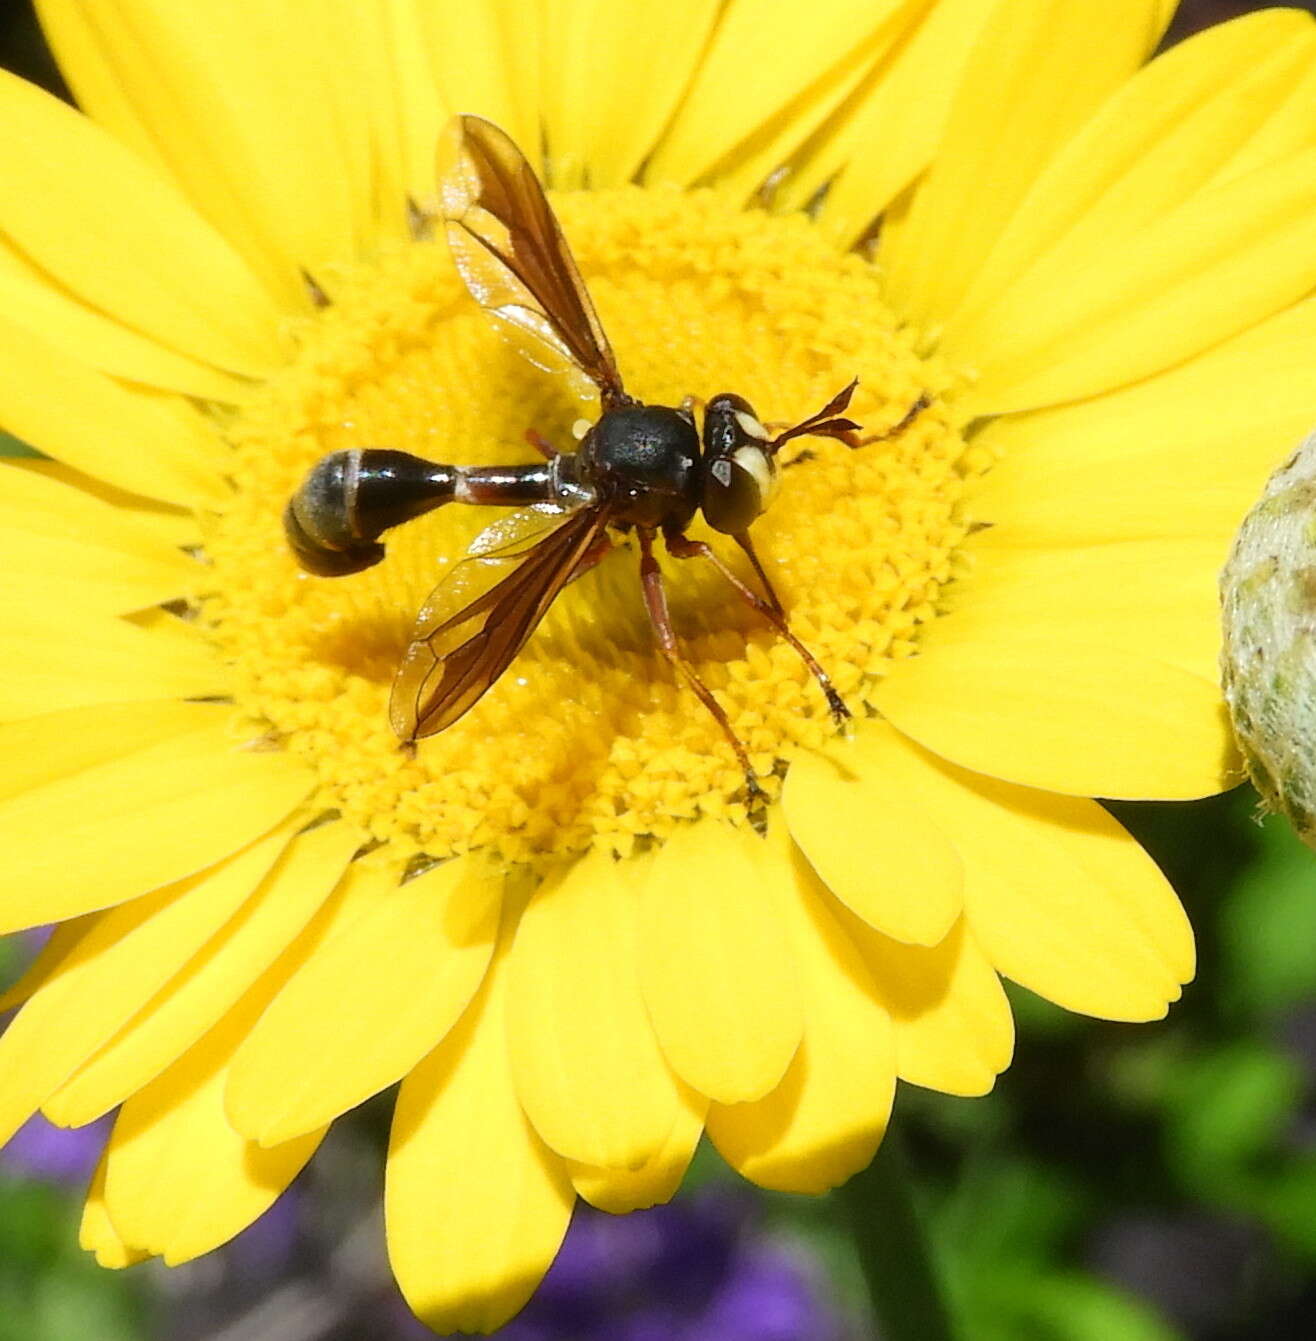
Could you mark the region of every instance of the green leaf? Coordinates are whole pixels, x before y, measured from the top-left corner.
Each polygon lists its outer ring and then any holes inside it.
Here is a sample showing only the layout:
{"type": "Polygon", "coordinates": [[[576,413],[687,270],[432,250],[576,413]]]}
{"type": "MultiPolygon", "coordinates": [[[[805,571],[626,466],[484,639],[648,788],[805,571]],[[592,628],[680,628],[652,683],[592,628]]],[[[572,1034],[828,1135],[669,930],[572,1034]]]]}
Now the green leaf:
{"type": "Polygon", "coordinates": [[[98,1271],[94,1274],[64,1270],[47,1276],[37,1283],[32,1317],[33,1329],[29,1341],[67,1341],[71,1338],[93,1338],[97,1341],[134,1341],[142,1335],[138,1323],[134,1283],[116,1274],[98,1271]]]}
{"type": "Polygon", "coordinates": [[[1163,1321],[1152,1309],[1124,1293],[1089,1276],[1074,1273],[1030,1277],[1023,1274],[1003,1278],[998,1306],[1006,1308],[1014,1331],[1007,1334],[1045,1341],[1176,1341],[1180,1334],[1163,1321]]]}
{"type": "Polygon", "coordinates": [[[1309,1259],[1316,1258],[1316,1157],[1305,1155],[1299,1159],[1287,1160],[1255,1189],[1253,1201],[1255,1214],[1292,1249],[1309,1259]]]}
{"type": "Polygon", "coordinates": [[[1224,1008],[1231,1015],[1251,1019],[1271,1020],[1298,1002],[1316,994],[1316,885],[1316,854],[1304,846],[1282,818],[1272,816],[1263,824],[1261,848],[1254,862],[1240,875],[1220,911],[1219,924],[1224,1008]]]}
{"type": "Polygon", "coordinates": [[[1255,1163],[1274,1150],[1291,1123],[1302,1093],[1302,1079],[1294,1061],[1261,1044],[1242,1042],[1203,1056],[1195,1066],[1185,1067],[1182,1086],[1173,1098],[1168,1124],[1170,1156],[1188,1182],[1200,1192],[1216,1200],[1237,1197],[1241,1187],[1251,1183],[1255,1163]]]}
{"type": "Polygon", "coordinates": [[[67,1198],[56,1188],[42,1182],[0,1174],[0,1273],[26,1273],[35,1271],[58,1254],[63,1239],[71,1227],[71,1212],[67,1198]]]}
{"type": "Polygon", "coordinates": [[[1075,1180],[1050,1166],[1012,1156],[996,1145],[966,1163],[952,1191],[930,1220],[930,1235],[944,1269],[958,1317],[975,1311],[975,1302],[1002,1277],[1023,1271],[1033,1278],[1065,1249],[1065,1241],[1078,1231],[1090,1210],[1090,1194],[1075,1180]]]}

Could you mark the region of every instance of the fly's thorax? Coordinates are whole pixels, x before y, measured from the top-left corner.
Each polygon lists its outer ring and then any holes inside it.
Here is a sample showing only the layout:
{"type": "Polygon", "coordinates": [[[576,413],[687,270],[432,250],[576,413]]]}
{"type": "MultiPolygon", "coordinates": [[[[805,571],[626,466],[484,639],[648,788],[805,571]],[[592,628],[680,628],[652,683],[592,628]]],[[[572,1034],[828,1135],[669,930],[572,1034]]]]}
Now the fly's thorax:
{"type": "Polygon", "coordinates": [[[703,428],[704,474],[701,505],[706,520],[715,530],[730,534],[744,533],[776,495],[778,473],[768,433],[747,400],[733,393],[724,393],[713,398],[706,407],[703,428]]]}
{"type": "Polygon", "coordinates": [[[699,441],[692,417],[685,411],[659,406],[630,405],[607,411],[586,435],[580,450],[580,480],[610,505],[614,519],[644,526],[684,526],[699,507],[702,479],[699,441]]]}

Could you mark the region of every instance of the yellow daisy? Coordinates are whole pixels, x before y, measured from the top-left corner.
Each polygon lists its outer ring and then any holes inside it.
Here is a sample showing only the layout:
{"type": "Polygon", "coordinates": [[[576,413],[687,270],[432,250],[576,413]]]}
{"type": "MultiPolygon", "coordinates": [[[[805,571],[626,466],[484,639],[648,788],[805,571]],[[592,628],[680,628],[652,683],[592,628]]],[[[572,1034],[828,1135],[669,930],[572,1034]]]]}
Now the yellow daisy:
{"type": "Polygon", "coordinates": [[[0,422],[53,460],[5,465],[0,501],[4,602],[0,930],[63,923],[8,1003],[25,1003],[0,1041],[0,1138],[36,1110],[75,1126],[122,1105],[84,1213],[83,1241],[107,1265],[194,1258],[240,1231],[281,1193],[340,1113],[401,1079],[385,1186],[390,1255],[409,1303],[434,1328],[492,1329],[523,1304],[559,1247],[576,1196],[617,1212],[672,1196],[702,1132],[743,1175],[764,1186],[818,1193],[866,1165],[882,1137],[897,1079],[957,1095],[984,1094],[1011,1056],[1012,1025],[999,974],[1073,1010],[1126,1021],[1159,1018],[1194,971],[1191,931],[1163,876],[1093,797],[1189,798],[1234,780],[1216,673],[1215,576],[1233,528],[1272,466],[1310,425],[1316,385],[1316,28],[1305,12],[1269,10],[1206,32],[1148,63],[1172,12],[1170,0],[665,0],[491,0],[179,5],[169,0],[38,0],[45,30],[85,115],[10,76],[1,86],[0,422]],[[332,581],[300,574],[281,537],[281,509],[311,463],[333,449],[374,444],[461,464],[528,460],[527,428],[562,442],[589,405],[505,348],[423,227],[438,131],[453,112],[478,112],[506,129],[541,169],[633,394],[656,403],[733,389],[771,419],[800,419],[857,375],[854,418],[880,429],[926,391],[935,401],[905,434],[863,450],[816,440],[754,532],[796,631],[829,671],[859,723],[840,736],[800,660],[711,575],[668,564],[676,629],[772,793],[765,839],[745,819],[741,770],[714,722],[657,655],[625,547],[565,592],[514,666],[467,717],[407,757],[388,728],[388,687],[417,608],[488,515],[449,507],[397,532],[380,567],[332,581]]]}

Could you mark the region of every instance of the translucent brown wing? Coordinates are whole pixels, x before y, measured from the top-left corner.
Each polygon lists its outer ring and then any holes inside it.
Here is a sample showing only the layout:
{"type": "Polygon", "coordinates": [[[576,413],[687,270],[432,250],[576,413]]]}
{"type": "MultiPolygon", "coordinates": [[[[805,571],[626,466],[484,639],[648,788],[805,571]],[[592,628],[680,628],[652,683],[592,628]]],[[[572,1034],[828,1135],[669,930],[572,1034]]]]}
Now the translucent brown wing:
{"type": "Polygon", "coordinates": [[[610,346],[559,225],[530,164],[507,135],[488,121],[468,115],[455,118],[446,130],[440,152],[440,197],[448,238],[456,265],[472,295],[488,312],[511,329],[522,352],[535,364],[550,371],[578,370],[597,385],[605,409],[627,400],[610,346]]]}
{"type": "Polygon", "coordinates": [[[390,720],[398,737],[405,742],[440,732],[467,712],[511,664],[606,523],[602,508],[588,506],[566,515],[546,508],[530,508],[503,518],[481,532],[466,555],[437,586],[418,615],[412,638],[393,682],[390,703],[390,720]]]}

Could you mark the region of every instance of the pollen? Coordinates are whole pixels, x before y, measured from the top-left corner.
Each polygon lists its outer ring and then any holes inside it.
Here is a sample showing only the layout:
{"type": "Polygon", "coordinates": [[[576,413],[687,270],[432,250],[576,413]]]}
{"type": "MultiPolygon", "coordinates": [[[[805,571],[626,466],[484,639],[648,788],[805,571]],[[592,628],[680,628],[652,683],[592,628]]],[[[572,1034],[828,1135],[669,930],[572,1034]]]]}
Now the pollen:
{"type": "MultiPolygon", "coordinates": [[[[386,560],[361,574],[328,580],[301,573],[282,539],[281,512],[309,467],[328,451],[385,446],[456,464],[534,461],[528,430],[571,452],[578,423],[599,413],[568,379],[538,370],[502,339],[461,284],[440,236],[314,278],[330,300],[294,332],[297,354],[224,429],[232,449],[232,499],[205,523],[214,586],[199,615],[232,668],[235,700],[259,731],[315,768],[323,807],[350,818],[401,862],[485,847],[507,861],[538,862],[600,844],[622,855],[701,814],[747,822],[743,773],[715,721],[659,654],[641,596],[635,540],[620,534],[605,561],[565,589],[517,660],[472,711],[444,732],[404,751],[388,726],[388,690],[422,602],[499,510],[453,504],[386,534],[386,560]]],[[[860,385],[848,413],[873,434],[897,422],[922,394],[932,402],[900,436],[856,449],[829,439],[800,439],[785,446],[781,491],[752,534],[796,634],[820,660],[856,717],[871,712],[869,696],[888,665],[916,650],[920,626],[933,617],[966,528],[959,507],[966,478],[982,469],[958,432],[950,373],[924,357],[884,303],[880,271],[861,255],[840,255],[808,218],[747,211],[718,192],[676,193],[630,188],[558,195],[553,202],[617,355],[628,392],[648,403],[672,405],[730,390],[748,398],[764,423],[799,421],[857,377],[860,385]]],[[[715,693],[770,795],[799,751],[823,746],[836,730],[817,685],[792,649],[704,561],[663,559],[673,621],[685,656],[715,693]]],[[[750,585],[754,580],[735,545],[695,522],[689,534],[710,541],[750,585]]]]}

